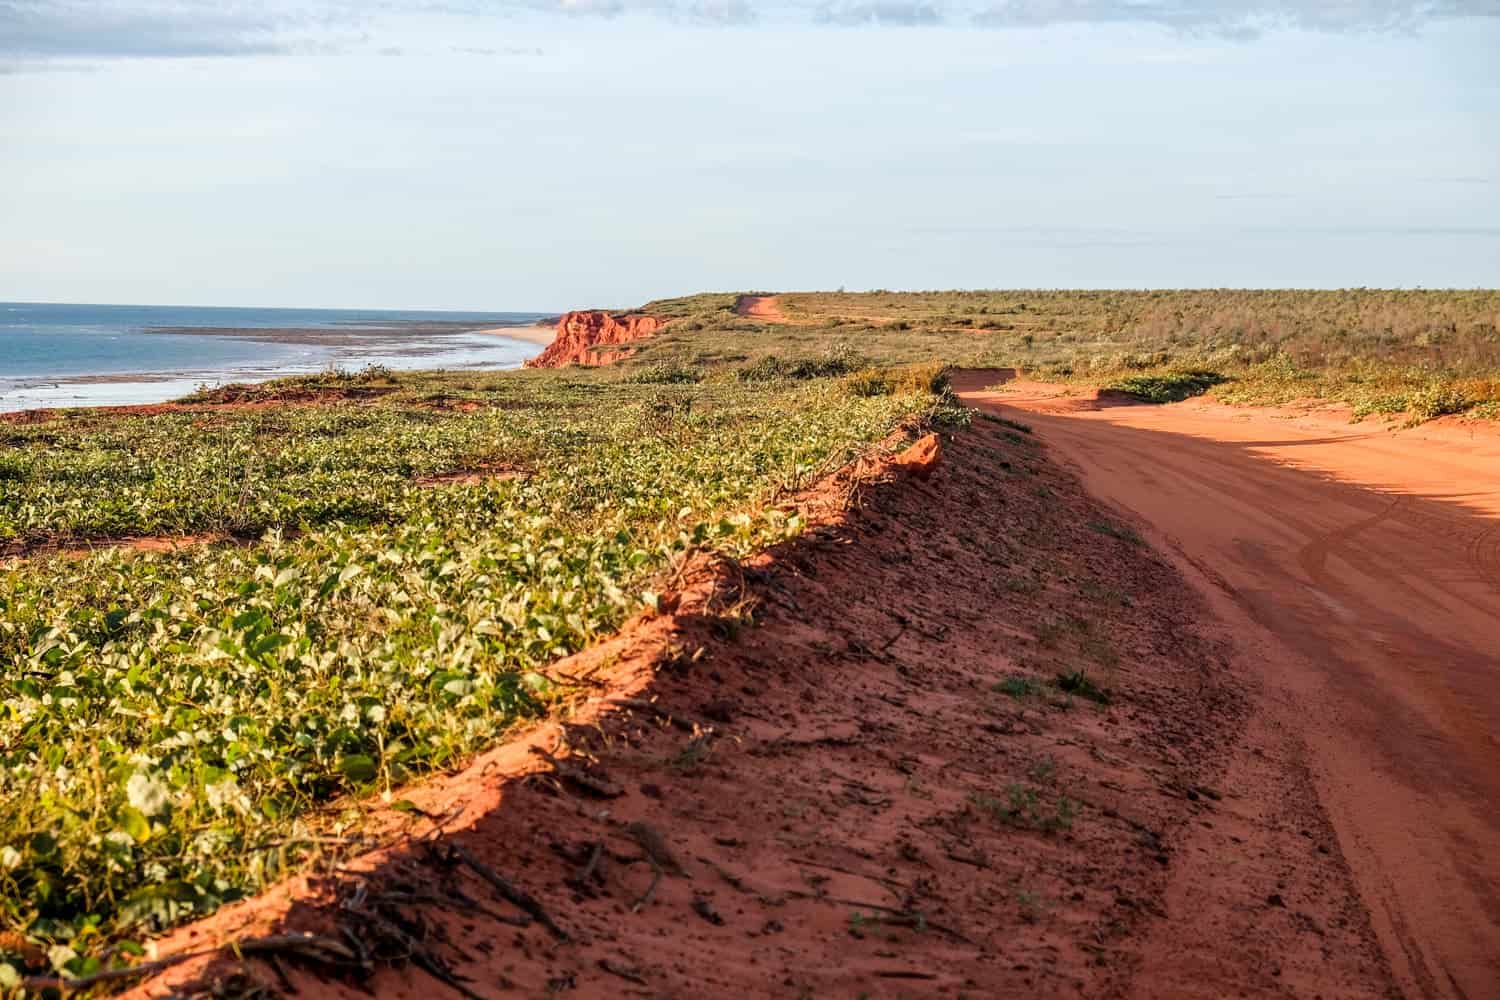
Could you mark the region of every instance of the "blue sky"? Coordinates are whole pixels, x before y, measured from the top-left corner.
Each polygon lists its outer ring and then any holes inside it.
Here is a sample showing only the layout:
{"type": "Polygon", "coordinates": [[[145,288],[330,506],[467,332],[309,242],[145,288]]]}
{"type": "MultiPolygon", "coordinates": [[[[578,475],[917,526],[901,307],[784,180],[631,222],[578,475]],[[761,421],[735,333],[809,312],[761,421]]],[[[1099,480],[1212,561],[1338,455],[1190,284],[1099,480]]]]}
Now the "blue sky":
{"type": "Polygon", "coordinates": [[[1500,286],[1500,3],[1349,0],[1335,3],[1112,0],[858,0],[767,5],[747,0],[412,0],[253,4],[0,0],[0,299],[409,308],[536,309],[635,304],[652,297],[708,289],[873,287],[1500,286]]]}

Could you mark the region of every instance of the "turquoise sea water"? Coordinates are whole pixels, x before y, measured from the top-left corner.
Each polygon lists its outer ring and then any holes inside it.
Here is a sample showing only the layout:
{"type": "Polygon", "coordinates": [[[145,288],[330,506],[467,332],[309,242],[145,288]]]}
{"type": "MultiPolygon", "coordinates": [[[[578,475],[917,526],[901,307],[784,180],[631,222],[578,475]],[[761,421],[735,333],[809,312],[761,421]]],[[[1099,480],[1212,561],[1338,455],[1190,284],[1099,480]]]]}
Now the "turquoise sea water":
{"type": "Polygon", "coordinates": [[[533,344],[475,330],[532,323],[544,314],[517,312],[470,313],[369,310],[322,310],[16,303],[0,302],[0,411],[46,406],[122,404],[168,400],[206,384],[259,380],[338,367],[353,370],[377,363],[393,368],[515,367],[540,349],[533,344]],[[232,335],[154,331],[185,326],[238,331],[232,335]]]}

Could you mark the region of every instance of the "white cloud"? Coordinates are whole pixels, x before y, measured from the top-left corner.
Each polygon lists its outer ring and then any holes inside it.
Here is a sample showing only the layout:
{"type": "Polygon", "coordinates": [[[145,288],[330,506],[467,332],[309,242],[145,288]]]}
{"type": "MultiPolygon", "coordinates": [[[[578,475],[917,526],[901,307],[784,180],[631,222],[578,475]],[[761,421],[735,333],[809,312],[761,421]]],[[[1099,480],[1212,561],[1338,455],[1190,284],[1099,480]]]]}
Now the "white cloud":
{"type": "Polygon", "coordinates": [[[530,12],[599,18],[641,13],[679,22],[731,24],[770,21],[849,25],[923,26],[934,24],[1027,27],[1063,24],[1144,23],[1229,37],[1252,37],[1271,27],[1291,27],[1327,31],[1412,30],[1432,21],[1460,17],[1500,17],[1500,0],[1260,0],[1251,4],[1219,0],[780,0],[764,3],[746,0],[387,0],[383,4],[333,0],[310,4],[281,0],[265,3],[225,3],[208,0],[142,0],[123,4],[106,0],[0,0],[0,57],[9,61],[13,71],[49,59],[77,59],[230,56],[355,46],[395,47],[369,28],[374,20],[404,17],[502,18],[530,12]]]}
{"type": "Polygon", "coordinates": [[[34,58],[65,57],[138,57],[238,55],[278,51],[277,34],[289,25],[290,17],[226,6],[197,3],[158,3],[124,6],[73,0],[15,0],[0,3],[0,55],[34,58]]]}

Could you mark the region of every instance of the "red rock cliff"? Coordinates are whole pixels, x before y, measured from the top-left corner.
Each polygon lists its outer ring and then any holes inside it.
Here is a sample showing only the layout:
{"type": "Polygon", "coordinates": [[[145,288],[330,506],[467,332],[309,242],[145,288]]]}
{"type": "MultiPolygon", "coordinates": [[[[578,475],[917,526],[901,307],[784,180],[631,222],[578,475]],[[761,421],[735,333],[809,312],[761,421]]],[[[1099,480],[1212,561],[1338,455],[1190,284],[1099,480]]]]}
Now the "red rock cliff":
{"type": "Polygon", "coordinates": [[[651,336],[664,326],[664,321],[656,317],[638,314],[616,315],[601,310],[569,311],[558,323],[554,340],[540,355],[526,362],[527,367],[561,367],[571,364],[605,364],[629,355],[630,350],[607,351],[599,349],[612,345],[622,345],[651,336]]]}

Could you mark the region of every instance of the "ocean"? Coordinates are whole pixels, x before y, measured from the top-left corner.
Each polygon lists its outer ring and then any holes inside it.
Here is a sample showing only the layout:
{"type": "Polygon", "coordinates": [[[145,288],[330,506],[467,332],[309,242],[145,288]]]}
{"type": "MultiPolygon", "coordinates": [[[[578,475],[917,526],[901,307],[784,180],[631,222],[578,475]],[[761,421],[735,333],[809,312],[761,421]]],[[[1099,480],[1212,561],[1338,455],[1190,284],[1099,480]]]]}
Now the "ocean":
{"type": "Polygon", "coordinates": [[[376,363],[393,369],[515,367],[541,350],[538,344],[481,330],[532,325],[546,314],[525,312],[465,312],[61,304],[0,302],[0,412],[48,406],[116,405],[165,401],[207,385],[260,380],[337,368],[357,370],[376,363]]]}

